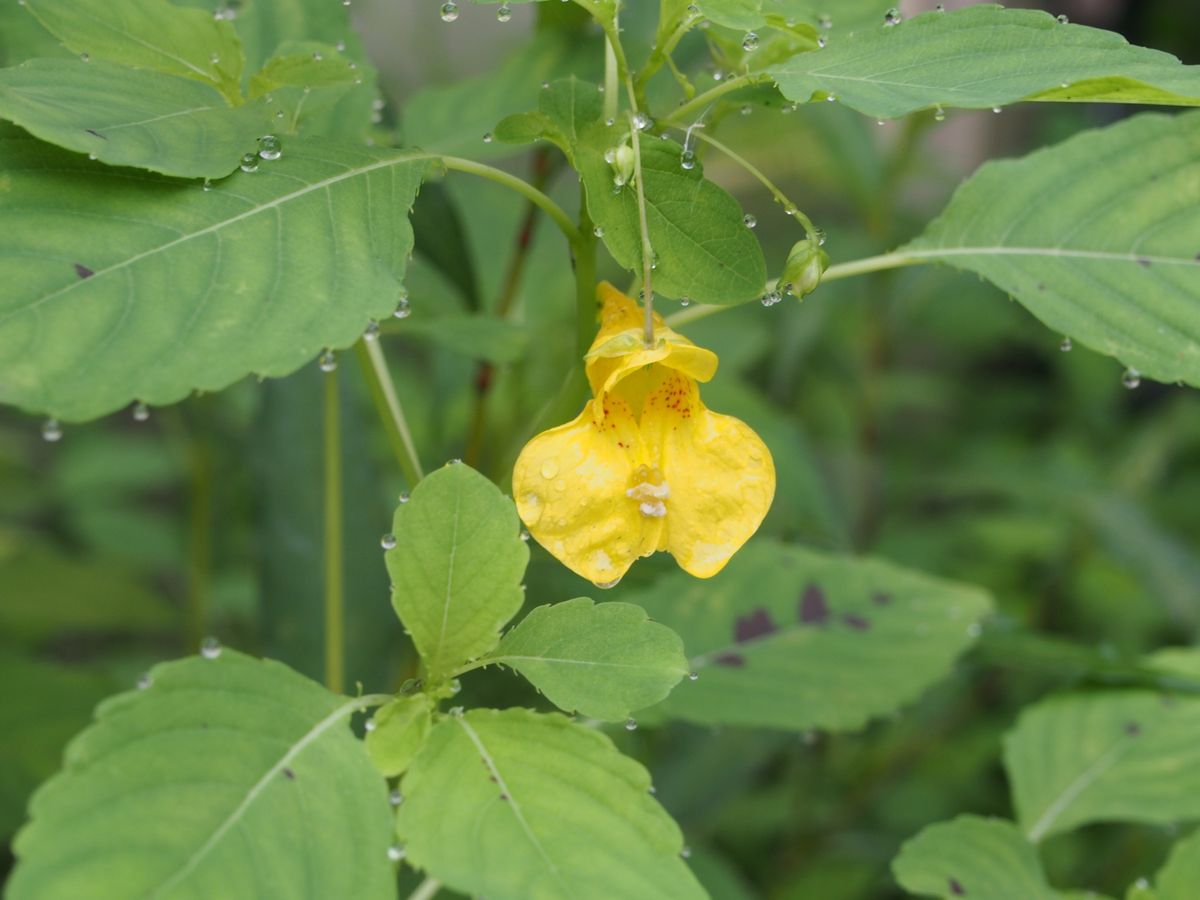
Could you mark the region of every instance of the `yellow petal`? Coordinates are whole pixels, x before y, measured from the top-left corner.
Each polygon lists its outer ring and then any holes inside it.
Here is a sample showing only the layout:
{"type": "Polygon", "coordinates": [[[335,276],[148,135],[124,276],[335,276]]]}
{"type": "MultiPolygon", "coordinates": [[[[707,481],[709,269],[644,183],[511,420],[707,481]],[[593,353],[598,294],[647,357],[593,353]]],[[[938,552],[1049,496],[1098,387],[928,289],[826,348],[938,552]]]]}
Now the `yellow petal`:
{"type": "Polygon", "coordinates": [[[717,357],[712,351],[699,347],[667,326],[660,315],[654,314],[654,346],[647,348],[644,339],[644,311],[632,300],[605,281],[597,287],[597,296],[602,301],[601,327],[586,357],[586,369],[593,396],[598,396],[613,389],[619,381],[645,366],[657,363],[681,371],[689,377],[702,382],[710,380],[717,369],[717,357]]]}
{"type": "Polygon", "coordinates": [[[650,456],[655,457],[670,492],[666,502],[665,529],[659,545],[673,554],[680,566],[695,577],[706,578],[716,574],[759,527],[769,508],[775,491],[775,471],[770,452],[757,434],[739,419],[709,411],[701,401],[695,383],[675,373],[646,399],[641,419],[641,432],[650,456]]]}
{"type": "Polygon", "coordinates": [[[631,478],[644,453],[633,413],[624,399],[612,397],[602,406],[590,400],[575,420],[537,435],[523,450],[514,468],[513,491],[519,515],[533,537],[566,566],[597,585],[609,585],[620,579],[636,559],[655,550],[661,539],[663,520],[640,515],[637,502],[627,496],[631,478]]]}

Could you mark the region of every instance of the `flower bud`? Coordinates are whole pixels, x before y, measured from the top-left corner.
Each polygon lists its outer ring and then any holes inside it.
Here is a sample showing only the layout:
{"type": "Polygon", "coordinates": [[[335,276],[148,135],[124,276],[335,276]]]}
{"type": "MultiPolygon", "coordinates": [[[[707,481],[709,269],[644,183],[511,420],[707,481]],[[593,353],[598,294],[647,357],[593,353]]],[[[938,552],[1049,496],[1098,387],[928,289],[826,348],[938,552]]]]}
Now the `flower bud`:
{"type": "Polygon", "coordinates": [[[813,239],[807,238],[796,243],[789,253],[781,281],[796,297],[801,298],[813,292],[819,284],[822,276],[829,265],[829,256],[813,239]]]}
{"type": "Polygon", "coordinates": [[[619,188],[632,183],[635,169],[635,160],[632,147],[628,144],[623,144],[611,150],[611,159],[607,153],[606,157],[614,170],[614,185],[619,188]]]}

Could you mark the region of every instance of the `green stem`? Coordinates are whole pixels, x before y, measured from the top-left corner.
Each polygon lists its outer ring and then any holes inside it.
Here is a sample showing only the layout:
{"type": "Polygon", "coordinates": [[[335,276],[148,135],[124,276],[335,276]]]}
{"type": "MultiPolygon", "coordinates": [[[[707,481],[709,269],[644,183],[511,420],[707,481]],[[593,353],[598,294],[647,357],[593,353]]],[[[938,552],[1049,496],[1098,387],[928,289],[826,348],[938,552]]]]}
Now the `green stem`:
{"type": "Polygon", "coordinates": [[[606,32],[605,45],[605,92],[603,104],[604,108],[604,116],[606,120],[615,120],[618,111],[619,73],[616,54],[613,41],[606,32]]]}
{"type": "Polygon", "coordinates": [[[429,900],[440,890],[442,883],[438,880],[428,876],[409,896],[409,900],[429,900]]]}
{"type": "MultiPolygon", "coordinates": [[[[935,261],[935,257],[894,252],[892,253],[866,258],[832,266],[823,274],[821,281],[825,282],[879,271],[935,261]]],[[[676,328],[735,307],[714,305],[696,305],[667,316],[667,324],[676,328]]]]}
{"type": "Polygon", "coordinates": [[[324,564],[325,584],[324,607],[325,655],[325,682],[330,691],[340,694],[344,689],[344,619],[342,469],[339,378],[335,370],[324,375],[324,564]]]}
{"type": "Polygon", "coordinates": [[[668,117],[663,122],[663,126],[676,126],[689,122],[691,117],[704,110],[718,99],[728,93],[768,80],[770,76],[763,73],[747,74],[728,78],[709,90],[701,93],[681,105],[668,117]]]}
{"type": "Polygon", "coordinates": [[[439,158],[447,169],[476,175],[493,181],[517,192],[546,212],[572,244],[578,241],[579,234],[572,220],[554,201],[541,191],[523,180],[499,169],[470,160],[454,157],[443,156],[439,158]]]}
{"type": "Polygon", "coordinates": [[[645,87],[649,81],[665,63],[668,63],[675,48],[684,35],[698,22],[704,17],[700,14],[687,14],[676,26],[666,39],[656,44],[642,69],[638,74],[635,81],[635,85],[639,98],[643,97],[645,87]]]}
{"type": "Polygon", "coordinates": [[[701,140],[709,144],[728,157],[761,183],[784,208],[801,223],[810,237],[814,236],[816,230],[811,221],[764,173],[746,159],[726,145],[696,128],[693,133],[701,140]]]}
{"type": "Polygon", "coordinates": [[[371,394],[386,431],[395,456],[411,491],[424,475],[410,430],[394,386],[379,337],[361,340],[355,348],[371,394]]]}
{"type": "Polygon", "coordinates": [[[640,133],[634,113],[630,113],[631,139],[634,158],[634,172],[642,255],[642,292],[643,306],[645,314],[643,339],[646,348],[654,347],[653,296],[652,276],[653,260],[653,251],[649,236],[640,148],[640,133]]]}
{"type": "Polygon", "coordinates": [[[582,357],[588,351],[596,330],[596,284],[597,262],[596,258],[597,242],[586,204],[586,192],[581,182],[580,189],[580,242],[575,246],[573,259],[576,290],[576,343],[578,356],[582,357]]]}

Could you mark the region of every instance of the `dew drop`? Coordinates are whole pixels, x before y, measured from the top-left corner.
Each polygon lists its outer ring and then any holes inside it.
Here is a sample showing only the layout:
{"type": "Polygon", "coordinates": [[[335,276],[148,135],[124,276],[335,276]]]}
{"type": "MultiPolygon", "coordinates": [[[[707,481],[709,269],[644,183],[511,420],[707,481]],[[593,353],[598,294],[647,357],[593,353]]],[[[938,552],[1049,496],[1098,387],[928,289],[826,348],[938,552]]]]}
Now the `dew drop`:
{"type": "Polygon", "coordinates": [[[1073,347],[1073,343],[1071,337],[1064,337],[1059,346],[1060,351],[1064,353],[1070,352],[1073,347]]]}
{"type": "Polygon", "coordinates": [[[488,132],[482,136],[482,141],[486,144],[492,143],[494,138],[492,133],[488,132]]]}
{"type": "Polygon", "coordinates": [[[63,432],[62,428],[57,419],[49,418],[42,425],[41,433],[44,440],[48,442],[57,442],[62,438],[63,432]]]}
{"type": "Polygon", "coordinates": [[[397,499],[400,504],[407,504],[410,500],[410,496],[408,492],[402,492],[397,499]]]}
{"type": "Polygon", "coordinates": [[[220,55],[214,52],[209,55],[209,59],[211,64],[215,65],[219,64],[220,60],[220,55]]]}
{"type": "Polygon", "coordinates": [[[744,37],[742,43],[743,50],[748,53],[756,51],[758,48],[760,43],[758,35],[754,32],[748,32],[744,37]]]}
{"type": "Polygon", "coordinates": [[[378,339],[380,328],[379,324],[374,321],[369,321],[363,334],[363,339],[366,341],[374,341],[378,339]]]}
{"type": "Polygon", "coordinates": [[[80,54],[80,60],[86,63],[90,61],[90,55],[85,52],[80,54]]]}
{"type": "Polygon", "coordinates": [[[698,680],[699,676],[698,672],[693,671],[688,674],[688,679],[693,682],[698,680]]]}
{"type": "Polygon", "coordinates": [[[1122,376],[1122,383],[1126,389],[1133,390],[1140,386],[1141,380],[1140,372],[1131,367],[1126,369],[1122,376]]]}
{"type": "Polygon", "coordinates": [[[893,27],[901,23],[902,19],[902,16],[898,8],[891,8],[885,13],[884,22],[885,27],[893,27]]]}
{"type": "Polygon", "coordinates": [[[823,36],[819,36],[817,42],[818,48],[822,49],[827,46],[827,39],[823,36]]]}
{"type": "Polygon", "coordinates": [[[391,790],[389,797],[390,806],[396,807],[400,806],[404,801],[404,796],[398,788],[391,790]]]}
{"type": "Polygon", "coordinates": [[[740,110],[740,114],[744,116],[750,116],[753,112],[753,105],[747,104],[742,106],[740,110]]]}
{"type": "Polygon", "coordinates": [[[498,22],[502,23],[506,23],[510,21],[512,17],[512,9],[506,4],[502,4],[497,10],[496,17],[498,22]]]}
{"type": "Polygon", "coordinates": [[[440,16],[443,22],[451,23],[455,21],[459,18],[459,6],[451,0],[441,5],[440,16]]]}
{"type": "Polygon", "coordinates": [[[744,225],[750,229],[754,229],[757,224],[757,218],[752,214],[746,214],[743,218],[744,225]]]}
{"type": "Polygon", "coordinates": [[[252,173],[257,172],[259,167],[258,162],[258,154],[251,152],[243,155],[240,165],[241,172],[252,173]]]}
{"type": "Polygon", "coordinates": [[[593,232],[594,236],[598,238],[603,238],[605,233],[604,227],[598,225],[594,227],[593,232]]]}
{"type": "Polygon", "coordinates": [[[982,633],[982,625],[976,622],[977,623],[971,623],[967,626],[966,631],[967,635],[972,638],[978,638],[982,633]]]}
{"type": "Polygon", "coordinates": [[[1069,17],[1065,14],[1060,14],[1056,16],[1057,22],[1061,24],[1069,24],[1069,17]]]}
{"type": "Polygon", "coordinates": [[[259,138],[259,146],[258,155],[264,160],[271,161],[279,159],[282,154],[281,144],[278,138],[273,135],[265,135],[259,138]]]}
{"type": "Polygon", "coordinates": [[[546,459],[543,463],[540,469],[541,476],[548,480],[553,478],[558,474],[559,468],[557,462],[552,459],[546,459]]]}
{"type": "Polygon", "coordinates": [[[944,13],[946,10],[944,3],[938,3],[935,8],[935,11],[939,13],[944,13]]]}
{"type": "Polygon", "coordinates": [[[530,533],[526,530],[523,529],[520,533],[520,540],[527,543],[530,539],[530,533]]]}
{"type": "Polygon", "coordinates": [[[1002,107],[998,106],[994,106],[993,108],[992,106],[992,111],[994,114],[998,114],[1002,112],[1002,107]]]}
{"type": "Polygon", "coordinates": [[[210,636],[203,639],[200,645],[200,652],[202,657],[209,660],[215,660],[221,655],[222,649],[221,645],[215,637],[210,636]]]}
{"type": "Polygon", "coordinates": [[[326,349],[320,356],[318,360],[318,364],[321,371],[327,373],[331,373],[336,370],[338,365],[336,357],[332,350],[326,349]]]}
{"type": "Polygon", "coordinates": [[[388,859],[393,862],[398,862],[404,859],[407,853],[401,845],[390,845],[387,851],[388,859]]]}
{"type": "Polygon", "coordinates": [[[645,131],[653,125],[653,121],[646,113],[638,111],[634,116],[633,120],[634,124],[639,131],[645,131]]]}
{"type": "MultiPolygon", "coordinates": [[[[603,590],[607,590],[613,588],[619,583],[620,579],[619,578],[611,581],[603,582],[596,582],[596,587],[603,590]]],[[[636,727],[636,722],[633,726],[636,727]]]]}
{"type": "Polygon", "coordinates": [[[681,296],[679,299],[680,306],[685,308],[689,306],[691,302],[690,298],[686,296],[681,296]]]}
{"type": "Polygon", "coordinates": [[[934,119],[938,122],[943,122],[946,118],[946,114],[944,109],[939,105],[935,108],[934,119]]]}
{"type": "Polygon", "coordinates": [[[627,731],[633,731],[637,729],[638,725],[635,719],[629,717],[626,721],[624,726],[627,731]]]}
{"type": "Polygon", "coordinates": [[[397,545],[397,537],[393,534],[389,533],[383,535],[380,540],[380,545],[383,550],[388,551],[394,549],[397,545]]]}
{"type": "Polygon", "coordinates": [[[340,53],[346,51],[346,42],[343,40],[338,40],[335,45],[335,49],[340,53]]]}
{"type": "Polygon", "coordinates": [[[139,676],[136,682],[136,688],[139,690],[147,690],[153,683],[153,677],[147,672],[139,676]]]}
{"type": "Polygon", "coordinates": [[[407,297],[402,295],[399,299],[398,304],[393,314],[394,318],[401,319],[408,318],[411,314],[411,310],[409,301],[407,297]]]}
{"type": "Polygon", "coordinates": [[[150,410],[146,403],[138,402],[133,405],[131,413],[133,419],[137,422],[145,422],[149,420],[150,416],[150,410]]]}
{"type": "Polygon", "coordinates": [[[690,170],[695,168],[696,162],[696,158],[693,151],[686,149],[682,151],[680,158],[680,166],[685,170],[690,170]]]}
{"type": "Polygon", "coordinates": [[[368,719],[364,724],[364,730],[367,732],[373,732],[377,727],[374,719],[368,719]]]}

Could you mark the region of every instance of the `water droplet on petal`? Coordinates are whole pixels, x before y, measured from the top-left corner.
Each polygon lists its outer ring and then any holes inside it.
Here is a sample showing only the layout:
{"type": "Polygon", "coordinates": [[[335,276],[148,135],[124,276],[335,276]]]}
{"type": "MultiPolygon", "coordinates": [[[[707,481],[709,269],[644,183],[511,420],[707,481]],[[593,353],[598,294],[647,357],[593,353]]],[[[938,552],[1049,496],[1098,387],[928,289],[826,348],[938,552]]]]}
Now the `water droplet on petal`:
{"type": "Polygon", "coordinates": [[[542,464],[540,471],[543,478],[548,479],[552,479],[558,474],[559,468],[557,462],[552,459],[547,459],[542,464]]]}

